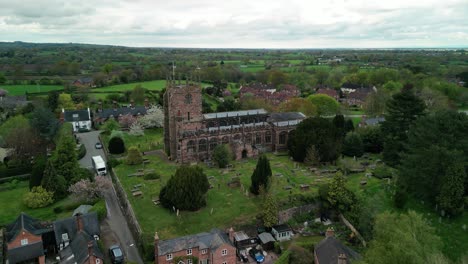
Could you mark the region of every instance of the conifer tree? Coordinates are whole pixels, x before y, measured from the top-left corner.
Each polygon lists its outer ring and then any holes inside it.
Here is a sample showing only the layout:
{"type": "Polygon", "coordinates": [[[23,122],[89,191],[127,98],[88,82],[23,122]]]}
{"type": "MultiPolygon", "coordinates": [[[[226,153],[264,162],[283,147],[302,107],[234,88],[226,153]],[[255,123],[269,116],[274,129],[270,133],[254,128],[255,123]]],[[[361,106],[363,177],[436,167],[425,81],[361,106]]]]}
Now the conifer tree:
{"type": "Polygon", "coordinates": [[[269,161],[266,155],[261,155],[258,160],[256,167],[251,177],[251,185],[250,190],[253,194],[258,195],[260,192],[260,188],[262,185],[266,192],[268,192],[268,190],[272,173],[269,161]]]}

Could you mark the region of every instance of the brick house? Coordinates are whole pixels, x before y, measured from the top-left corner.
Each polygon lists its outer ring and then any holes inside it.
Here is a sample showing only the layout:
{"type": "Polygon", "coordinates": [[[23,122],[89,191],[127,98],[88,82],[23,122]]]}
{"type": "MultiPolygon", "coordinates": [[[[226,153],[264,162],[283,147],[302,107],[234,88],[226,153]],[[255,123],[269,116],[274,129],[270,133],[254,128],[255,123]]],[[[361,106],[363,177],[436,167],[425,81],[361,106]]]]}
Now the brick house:
{"type": "Polygon", "coordinates": [[[7,264],[12,264],[24,262],[35,262],[41,264],[45,264],[45,247],[43,241],[44,240],[43,236],[47,236],[46,234],[52,231],[50,224],[44,223],[25,214],[26,213],[21,213],[19,217],[11,224],[6,227],[7,259],[7,264]]]}
{"type": "Polygon", "coordinates": [[[102,264],[104,257],[97,244],[97,239],[99,239],[100,231],[98,218],[96,212],[83,214],[78,214],[72,217],[58,220],[53,223],[56,245],[59,252],[60,260],[60,264],[102,264]]]}
{"type": "Polygon", "coordinates": [[[164,97],[164,136],[165,150],[170,159],[183,163],[210,160],[212,152],[218,144],[229,144],[237,159],[256,156],[261,151],[277,151],[286,149],[289,133],[305,118],[304,114],[298,112],[284,113],[269,113],[263,109],[259,109],[202,114],[202,101],[201,86],[197,84],[176,85],[173,81],[169,80],[164,97]]]}
{"type": "Polygon", "coordinates": [[[102,124],[109,119],[113,118],[118,121],[122,117],[126,115],[131,115],[137,118],[146,115],[147,111],[150,107],[149,101],[146,98],[145,101],[144,106],[136,106],[132,100],[129,105],[124,107],[119,106],[115,100],[113,103],[113,108],[109,108],[105,109],[102,108],[102,102],[99,102],[98,108],[94,114],[94,118],[93,120],[95,124],[102,124]]]}
{"type": "Polygon", "coordinates": [[[72,85],[78,87],[96,87],[96,85],[94,83],[93,79],[89,77],[87,77],[83,78],[77,79],[72,82],[72,85]]]}
{"type": "Polygon", "coordinates": [[[357,260],[361,258],[359,254],[350,248],[343,244],[337,239],[335,238],[333,229],[329,228],[326,232],[326,237],[315,246],[314,251],[314,263],[319,264],[328,264],[332,263],[341,264],[349,264],[353,260],[357,260]]]}
{"type": "Polygon", "coordinates": [[[190,264],[195,263],[194,259],[198,259],[199,264],[236,264],[236,250],[227,234],[218,229],[212,229],[211,231],[167,240],[159,240],[158,234],[156,233],[154,238],[155,258],[155,264],[190,264]]]}
{"type": "Polygon", "coordinates": [[[337,90],[330,88],[319,88],[316,90],[316,94],[324,94],[329,96],[333,98],[338,101],[340,96],[339,97],[339,92],[338,94],[337,90]]]}
{"type": "Polygon", "coordinates": [[[240,97],[241,101],[247,94],[250,94],[257,98],[263,99],[269,103],[274,105],[278,105],[285,101],[300,95],[300,90],[296,86],[289,84],[284,84],[277,88],[270,84],[254,83],[242,86],[241,86],[239,90],[240,97]]]}

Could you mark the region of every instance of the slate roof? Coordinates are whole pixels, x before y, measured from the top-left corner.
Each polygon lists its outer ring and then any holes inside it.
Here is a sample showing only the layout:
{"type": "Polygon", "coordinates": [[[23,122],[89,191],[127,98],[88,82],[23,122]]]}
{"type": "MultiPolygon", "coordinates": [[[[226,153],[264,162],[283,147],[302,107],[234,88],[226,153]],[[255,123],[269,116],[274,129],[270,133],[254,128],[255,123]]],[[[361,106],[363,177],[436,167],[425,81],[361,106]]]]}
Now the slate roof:
{"type": "Polygon", "coordinates": [[[383,117],[378,117],[374,118],[370,118],[365,120],[366,125],[370,125],[371,126],[376,125],[385,121],[385,118],[383,117]]]}
{"type": "Polygon", "coordinates": [[[35,259],[39,257],[44,255],[43,244],[42,242],[36,242],[38,243],[29,244],[25,246],[22,246],[11,249],[9,249],[7,255],[9,264],[13,264],[18,263],[29,260],[35,259]]]}
{"type": "Polygon", "coordinates": [[[329,236],[331,237],[327,237],[317,244],[315,248],[315,253],[318,260],[320,264],[338,263],[338,256],[341,254],[345,254],[347,257],[347,263],[351,263],[351,259],[360,259],[360,255],[356,252],[343,244],[333,236],[329,236]]]}
{"type": "Polygon", "coordinates": [[[89,109],[85,110],[65,110],[64,113],[64,120],[67,122],[87,121],[91,120],[90,119],[90,114],[89,109]]]}
{"type": "Polygon", "coordinates": [[[258,235],[258,236],[262,244],[266,244],[270,242],[274,242],[276,241],[272,235],[271,234],[271,233],[264,232],[258,235]]]}
{"type": "Polygon", "coordinates": [[[129,114],[134,115],[132,116],[144,115],[148,112],[145,106],[135,106],[133,107],[122,107],[118,108],[104,109],[101,111],[96,112],[95,117],[102,119],[107,119],[111,117],[117,117],[129,114]]]}
{"type": "Polygon", "coordinates": [[[7,243],[11,242],[23,229],[34,235],[41,235],[52,230],[50,225],[39,220],[35,219],[24,213],[21,213],[15,221],[11,224],[6,227],[6,239],[7,243]]]}
{"type": "Polygon", "coordinates": [[[0,101],[0,106],[7,108],[16,108],[26,106],[29,102],[26,97],[27,96],[4,96],[0,101]]]}
{"type": "Polygon", "coordinates": [[[278,112],[276,113],[271,113],[268,119],[269,122],[280,122],[284,121],[301,120],[307,117],[302,113],[300,112],[278,112]]]}
{"type": "Polygon", "coordinates": [[[240,241],[249,239],[249,236],[243,231],[239,231],[234,233],[234,238],[236,241],[240,241]]]}
{"type": "Polygon", "coordinates": [[[224,112],[212,113],[208,113],[203,115],[205,120],[211,119],[222,118],[230,117],[245,116],[252,115],[267,114],[268,112],[264,109],[255,109],[251,110],[246,110],[238,111],[224,112]]]}
{"type": "Polygon", "coordinates": [[[81,215],[88,213],[92,207],[91,205],[81,205],[75,209],[72,215],[73,216],[77,215],[78,214],[83,214],[81,215]]]}
{"type": "Polygon", "coordinates": [[[85,232],[92,236],[95,235],[100,235],[100,231],[98,218],[96,212],[92,212],[87,214],[74,216],[66,219],[58,220],[53,223],[54,233],[55,231],[55,239],[58,246],[62,241],[62,234],[67,233],[69,240],[73,241],[78,234],[77,217],[81,217],[83,223],[83,227],[85,232]]]}
{"type": "Polygon", "coordinates": [[[159,255],[166,255],[170,253],[176,252],[193,248],[206,249],[215,250],[224,244],[232,245],[227,235],[218,229],[212,229],[209,233],[207,232],[177,238],[168,240],[163,240],[158,243],[158,249],[159,255]]]}
{"type": "Polygon", "coordinates": [[[271,228],[275,229],[278,232],[292,231],[292,229],[286,224],[282,224],[280,225],[276,225],[271,228]]]}
{"type": "Polygon", "coordinates": [[[92,248],[92,252],[94,256],[103,259],[103,255],[98,246],[97,242],[92,237],[82,231],[77,234],[75,238],[70,244],[70,245],[63,250],[59,252],[61,260],[60,263],[63,264],[80,264],[84,263],[89,257],[88,241],[91,241],[93,245],[92,248]]]}

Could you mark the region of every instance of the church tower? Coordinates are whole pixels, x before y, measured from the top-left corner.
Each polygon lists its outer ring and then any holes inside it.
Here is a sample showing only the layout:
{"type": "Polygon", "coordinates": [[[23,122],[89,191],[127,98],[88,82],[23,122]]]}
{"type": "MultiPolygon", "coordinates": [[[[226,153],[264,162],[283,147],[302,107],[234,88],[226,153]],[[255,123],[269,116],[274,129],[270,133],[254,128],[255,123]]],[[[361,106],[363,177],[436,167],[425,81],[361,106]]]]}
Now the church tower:
{"type": "Polygon", "coordinates": [[[203,117],[202,112],[202,101],[201,84],[186,81],[183,85],[180,80],[177,83],[173,80],[167,80],[166,85],[166,90],[164,96],[164,134],[165,152],[172,160],[176,160],[180,155],[180,148],[182,137],[181,131],[193,131],[195,132],[202,127],[202,121],[203,117]]]}

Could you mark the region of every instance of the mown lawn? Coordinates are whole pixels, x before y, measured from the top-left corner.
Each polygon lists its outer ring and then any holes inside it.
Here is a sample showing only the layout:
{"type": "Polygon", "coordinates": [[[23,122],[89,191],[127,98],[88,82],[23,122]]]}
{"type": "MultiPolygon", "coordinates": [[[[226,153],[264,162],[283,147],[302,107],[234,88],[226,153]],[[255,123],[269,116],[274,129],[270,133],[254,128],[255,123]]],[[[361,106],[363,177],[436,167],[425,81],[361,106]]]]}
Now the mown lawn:
{"type": "MultiPolygon", "coordinates": [[[[156,80],[152,81],[140,82],[132,83],[115,85],[98,88],[93,89],[92,91],[107,92],[122,92],[134,89],[137,85],[141,85],[143,88],[154,91],[158,91],[163,89],[166,85],[166,80],[156,80]]],[[[203,87],[210,86],[210,84],[205,83],[201,83],[203,87]]],[[[185,84],[185,81],[181,81],[181,83],[185,84]]]]}
{"type": "MultiPolygon", "coordinates": [[[[157,156],[147,156],[151,164],[145,165],[146,169],[153,169],[161,175],[161,179],[148,181],[137,177],[128,177],[129,174],[134,173],[144,165],[136,166],[120,165],[116,168],[116,172],[126,191],[133,206],[142,228],[145,233],[159,232],[164,239],[209,230],[214,227],[225,228],[253,222],[260,209],[260,199],[249,195],[247,190],[250,185],[250,177],[256,164],[256,159],[249,159],[233,163],[234,168],[230,170],[211,168],[201,164],[206,174],[210,179],[210,183],[214,188],[208,191],[207,198],[207,206],[196,212],[181,212],[178,218],[174,212],[153,204],[152,199],[157,198],[162,185],[166,182],[175,171],[178,165],[164,160],[157,156]],[[241,188],[231,188],[226,185],[235,175],[239,175],[242,184],[241,188]],[[133,197],[130,192],[136,184],[142,184],[140,190],[144,193],[142,197],[133,197]]],[[[329,181],[330,177],[326,176],[318,177],[299,165],[295,170],[294,165],[287,156],[277,156],[268,154],[273,172],[271,192],[281,201],[287,201],[290,194],[307,193],[317,193],[318,184],[329,181]],[[311,188],[307,191],[300,191],[299,184],[310,184],[311,188]],[[291,186],[292,190],[285,190],[283,186],[291,186]]]]}
{"type": "MultiPolygon", "coordinates": [[[[138,147],[139,150],[143,152],[147,151],[152,150],[162,149],[164,144],[163,137],[163,128],[156,128],[154,129],[145,129],[145,136],[135,136],[131,135],[127,132],[123,132],[123,135],[126,148],[127,149],[132,146],[138,147]]],[[[102,140],[103,138],[103,143],[107,146],[110,139],[109,135],[101,134],[102,140]]]]}
{"type": "Polygon", "coordinates": [[[54,90],[62,90],[65,88],[61,85],[1,85],[0,88],[8,91],[8,95],[25,95],[26,92],[31,93],[46,92],[54,90]]]}
{"type": "Polygon", "coordinates": [[[69,197],[44,208],[32,209],[28,208],[23,202],[23,197],[29,190],[29,181],[21,181],[16,184],[14,188],[6,189],[12,183],[5,183],[0,185],[0,226],[7,225],[15,220],[21,212],[25,212],[31,216],[43,220],[52,220],[64,217],[70,217],[74,209],[64,211],[58,214],[56,214],[52,209],[58,206],[64,207],[68,204],[74,203],[69,197]]]}

